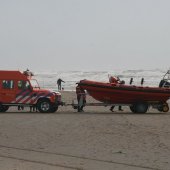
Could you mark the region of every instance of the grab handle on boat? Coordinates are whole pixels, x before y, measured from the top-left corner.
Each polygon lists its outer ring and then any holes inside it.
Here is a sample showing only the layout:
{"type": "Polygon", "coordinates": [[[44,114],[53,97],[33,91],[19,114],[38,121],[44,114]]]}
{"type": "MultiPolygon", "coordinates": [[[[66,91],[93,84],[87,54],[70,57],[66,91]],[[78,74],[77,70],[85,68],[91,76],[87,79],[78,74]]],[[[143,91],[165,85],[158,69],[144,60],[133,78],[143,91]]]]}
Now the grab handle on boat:
{"type": "Polygon", "coordinates": [[[141,85],[145,84],[144,83],[144,78],[142,78],[141,81],[141,85]]]}
{"type": "Polygon", "coordinates": [[[132,79],[131,77],[130,82],[129,84],[132,85],[133,81],[133,77],[132,79]]]}

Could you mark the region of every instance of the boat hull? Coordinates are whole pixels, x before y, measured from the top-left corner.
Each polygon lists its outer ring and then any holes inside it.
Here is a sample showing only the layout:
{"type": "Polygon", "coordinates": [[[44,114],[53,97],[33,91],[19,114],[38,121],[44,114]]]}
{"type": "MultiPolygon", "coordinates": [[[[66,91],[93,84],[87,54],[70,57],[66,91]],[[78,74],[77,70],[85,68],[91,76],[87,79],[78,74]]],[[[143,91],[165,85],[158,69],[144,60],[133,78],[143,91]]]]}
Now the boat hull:
{"type": "Polygon", "coordinates": [[[133,86],[127,85],[115,84],[99,82],[92,81],[86,80],[81,80],[78,84],[80,85],[79,86],[88,92],[90,96],[91,96],[95,99],[101,102],[115,104],[132,104],[137,102],[158,103],[165,103],[170,97],[170,89],[168,88],[145,87],[139,86],[133,86]]]}

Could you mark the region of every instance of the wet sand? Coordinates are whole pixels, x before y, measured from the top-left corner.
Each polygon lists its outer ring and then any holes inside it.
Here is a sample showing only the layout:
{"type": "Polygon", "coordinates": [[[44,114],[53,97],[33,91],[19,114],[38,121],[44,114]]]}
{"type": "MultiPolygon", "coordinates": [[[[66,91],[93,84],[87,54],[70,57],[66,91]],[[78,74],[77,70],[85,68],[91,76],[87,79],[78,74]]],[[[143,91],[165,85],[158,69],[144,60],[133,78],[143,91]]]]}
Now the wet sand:
{"type": "MultiPolygon", "coordinates": [[[[124,111],[122,112],[117,111],[117,106],[114,112],[110,112],[109,107],[102,107],[104,106],[94,107],[90,106],[85,108],[85,112],[79,113],[70,106],[59,107],[57,112],[48,114],[38,113],[30,113],[28,109],[21,111],[17,111],[16,108],[11,108],[8,112],[0,114],[0,169],[5,170],[28,170],[32,169],[41,170],[63,170],[72,169],[109,170],[142,170],[146,169],[157,170],[166,170],[170,169],[170,112],[166,113],[161,113],[151,108],[147,114],[135,114],[131,113],[128,107],[123,107],[124,111]]],[[[74,92],[62,92],[63,100],[67,103],[71,103],[72,99],[76,97],[74,92]]],[[[88,96],[87,101],[92,102],[96,101],[89,97],[88,96]]]]}

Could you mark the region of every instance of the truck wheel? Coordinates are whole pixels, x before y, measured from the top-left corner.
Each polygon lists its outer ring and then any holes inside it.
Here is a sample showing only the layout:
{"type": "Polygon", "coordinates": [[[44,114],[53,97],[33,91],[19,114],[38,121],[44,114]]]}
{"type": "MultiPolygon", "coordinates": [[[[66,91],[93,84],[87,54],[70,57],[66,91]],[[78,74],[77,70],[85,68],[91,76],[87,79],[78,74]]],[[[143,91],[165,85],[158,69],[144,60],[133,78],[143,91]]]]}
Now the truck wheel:
{"type": "Polygon", "coordinates": [[[44,113],[49,113],[51,108],[51,102],[49,100],[43,99],[44,100],[40,100],[37,105],[37,107],[39,111],[39,112],[44,113]]]}
{"type": "Polygon", "coordinates": [[[0,105],[0,112],[6,112],[9,108],[9,106],[0,105]]]}
{"type": "Polygon", "coordinates": [[[53,113],[57,111],[58,110],[58,106],[54,106],[56,107],[51,107],[50,112],[53,113]]]}

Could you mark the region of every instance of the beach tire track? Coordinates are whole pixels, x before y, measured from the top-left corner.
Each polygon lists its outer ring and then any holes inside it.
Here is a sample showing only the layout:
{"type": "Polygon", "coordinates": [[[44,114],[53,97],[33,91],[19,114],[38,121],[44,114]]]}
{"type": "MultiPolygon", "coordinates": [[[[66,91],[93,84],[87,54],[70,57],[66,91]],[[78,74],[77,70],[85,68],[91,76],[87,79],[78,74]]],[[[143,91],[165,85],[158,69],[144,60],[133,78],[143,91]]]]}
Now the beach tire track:
{"type": "Polygon", "coordinates": [[[54,164],[46,162],[40,161],[36,161],[27,159],[19,158],[13,156],[9,156],[1,155],[0,153],[0,157],[3,158],[5,158],[17,160],[22,161],[33,163],[42,164],[50,166],[58,167],[68,169],[79,170],[83,170],[80,168],[74,167],[61,165],[59,164],[54,164]]]}
{"type": "MultiPolygon", "coordinates": [[[[74,158],[82,160],[87,160],[97,162],[101,162],[105,163],[112,164],[122,165],[135,168],[139,168],[147,170],[160,170],[162,169],[150,167],[146,166],[138,165],[127,163],[119,162],[108,160],[96,159],[88,157],[80,156],[73,155],[69,154],[58,153],[45,151],[41,151],[32,149],[22,148],[8,146],[2,145],[0,145],[1,150],[3,148],[7,150],[5,151],[9,152],[10,149],[20,151],[32,152],[42,154],[48,155],[52,155],[61,156],[69,158],[74,158]]],[[[81,170],[84,168],[80,167],[70,166],[54,163],[51,163],[43,161],[32,160],[18,157],[9,155],[0,154],[0,157],[8,158],[13,159],[24,161],[35,163],[43,164],[53,166],[66,168],[68,169],[81,170]]]]}

